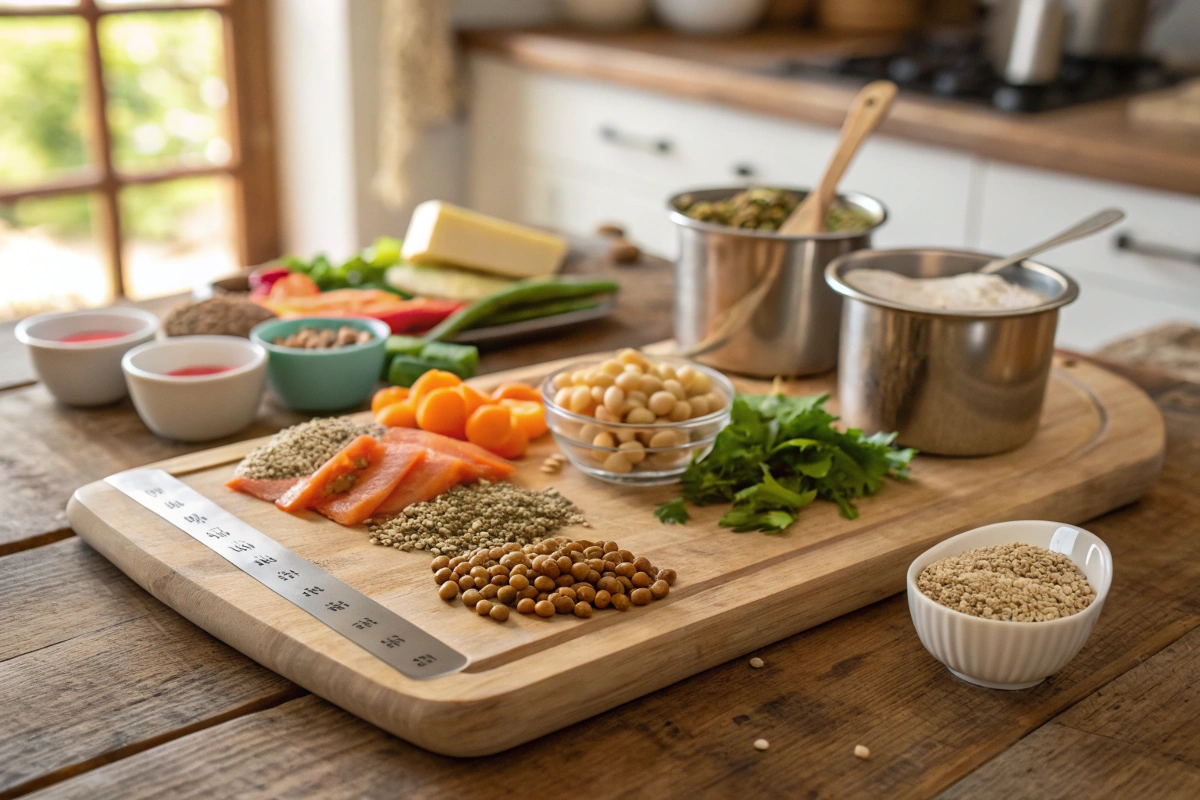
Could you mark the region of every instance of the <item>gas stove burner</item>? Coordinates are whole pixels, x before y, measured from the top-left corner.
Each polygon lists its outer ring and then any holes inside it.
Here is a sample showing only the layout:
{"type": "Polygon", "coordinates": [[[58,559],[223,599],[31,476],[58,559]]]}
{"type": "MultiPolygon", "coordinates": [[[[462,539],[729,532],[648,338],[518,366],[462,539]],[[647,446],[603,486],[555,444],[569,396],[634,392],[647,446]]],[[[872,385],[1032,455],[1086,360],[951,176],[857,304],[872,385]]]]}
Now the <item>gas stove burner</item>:
{"type": "Polygon", "coordinates": [[[908,39],[894,51],[882,54],[818,59],[791,59],[772,72],[786,77],[805,78],[839,76],[865,82],[886,78],[896,82],[901,88],[935,96],[985,104],[1003,112],[1018,113],[1045,111],[1168,86],[1181,78],[1159,62],[1149,59],[1112,61],[1065,58],[1055,82],[1044,85],[1015,85],[1003,81],[991,67],[978,34],[958,32],[954,34],[937,33],[908,39]]]}

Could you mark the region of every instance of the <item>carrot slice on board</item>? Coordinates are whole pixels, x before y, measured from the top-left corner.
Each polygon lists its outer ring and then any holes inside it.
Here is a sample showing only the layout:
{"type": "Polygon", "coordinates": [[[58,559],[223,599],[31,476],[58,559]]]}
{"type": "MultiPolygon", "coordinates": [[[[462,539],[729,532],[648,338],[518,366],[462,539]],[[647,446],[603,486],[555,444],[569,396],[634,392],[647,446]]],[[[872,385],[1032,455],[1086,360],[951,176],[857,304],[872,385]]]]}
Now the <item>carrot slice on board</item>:
{"type": "Polygon", "coordinates": [[[299,477],[283,479],[253,479],[240,476],[235,476],[224,485],[232,490],[249,495],[268,502],[274,502],[302,479],[299,477]]]}
{"type": "Polygon", "coordinates": [[[512,411],[502,405],[493,404],[480,407],[468,418],[465,429],[468,442],[495,452],[495,448],[503,446],[510,438],[514,423],[512,411]]]}
{"type": "Polygon", "coordinates": [[[546,433],[548,429],[545,419],[544,407],[539,403],[523,400],[506,399],[499,401],[502,406],[509,408],[513,416],[514,424],[523,429],[530,440],[536,439],[546,433]]]}
{"type": "Polygon", "coordinates": [[[541,403],[543,399],[540,392],[536,387],[521,383],[504,383],[492,391],[492,401],[497,402],[506,399],[524,400],[541,403]]]}
{"type": "Polygon", "coordinates": [[[384,441],[405,441],[415,443],[430,449],[463,459],[479,468],[481,477],[490,480],[501,480],[507,478],[515,470],[515,466],[500,457],[477,445],[417,429],[401,428],[391,428],[384,437],[384,441]]]}
{"type": "Polygon", "coordinates": [[[376,422],[390,428],[397,427],[416,428],[417,424],[416,416],[417,408],[415,401],[411,398],[397,403],[391,404],[381,409],[376,415],[376,422]]]}
{"type": "Polygon", "coordinates": [[[431,500],[447,491],[456,484],[473,482],[480,477],[474,465],[463,459],[434,450],[428,450],[422,462],[413,468],[387,498],[373,512],[375,516],[382,517],[398,513],[410,505],[431,500]]]}
{"type": "Polygon", "coordinates": [[[357,525],[370,517],[410,472],[425,459],[427,450],[408,444],[389,443],[381,446],[383,455],[360,474],[354,486],[347,492],[330,496],[316,503],[314,509],[328,518],[345,526],[357,525]]]}
{"type": "Polygon", "coordinates": [[[423,430],[458,439],[465,439],[465,428],[467,417],[466,402],[458,387],[436,389],[418,400],[416,420],[418,425],[423,430]]]}
{"type": "Polygon", "coordinates": [[[527,450],[529,442],[528,436],[523,428],[518,425],[514,425],[511,431],[509,438],[499,446],[493,449],[496,454],[508,458],[519,458],[524,456],[527,450]]]}
{"type": "Polygon", "coordinates": [[[486,395],[468,384],[464,383],[458,388],[464,398],[468,417],[479,408],[483,406],[492,404],[494,401],[486,395]]]}
{"type": "Polygon", "coordinates": [[[333,494],[349,489],[365,469],[382,455],[382,445],[369,435],[364,434],[352,441],[320,467],[313,475],[299,481],[276,501],[276,505],[286,511],[293,512],[312,507],[315,503],[333,494]]]}
{"type": "Polygon", "coordinates": [[[409,396],[418,401],[426,395],[437,389],[457,387],[462,384],[461,378],[451,372],[435,369],[431,369],[422,374],[411,386],[409,396]]]}
{"type": "Polygon", "coordinates": [[[372,398],[371,409],[373,413],[377,413],[387,406],[404,401],[409,397],[409,388],[398,386],[391,386],[377,391],[372,398]]]}

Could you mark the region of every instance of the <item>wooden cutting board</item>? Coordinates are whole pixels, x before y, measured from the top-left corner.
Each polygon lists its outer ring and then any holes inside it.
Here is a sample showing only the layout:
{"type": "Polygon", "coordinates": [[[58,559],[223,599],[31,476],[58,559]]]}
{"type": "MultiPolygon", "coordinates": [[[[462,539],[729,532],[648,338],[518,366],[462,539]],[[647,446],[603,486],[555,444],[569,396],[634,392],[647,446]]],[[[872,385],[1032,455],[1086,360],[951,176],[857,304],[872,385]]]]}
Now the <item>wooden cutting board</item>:
{"type": "MultiPolygon", "coordinates": [[[[633,489],[600,483],[567,466],[559,477],[540,473],[541,458],[555,449],[548,436],[534,445],[514,479],[531,487],[556,486],[588,515],[593,529],[571,531],[582,538],[611,539],[660,566],[677,569],[679,577],[668,599],[626,612],[598,611],[590,621],[557,615],[549,620],[515,614],[503,625],[438,599],[427,555],[373,546],[361,529],[346,529],[315,515],[293,516],[222,487],[238,460],[260,441],[248,441],[157,464],[270,537],[470,657],[464,671],[426,681],[410,680],[282,598],[106,483],[96,482],[77,491],[67,511],[77,533],[147,590],[196,624],[269,668],[359,716],[413,743],[447,755],[476,756],[507,749],[903,590],[907,566],[919,553],[948,536],[995,521],[1032,518],[1078,524],[1141,497],[1155,481],[1165,448],[1162,418],[1150,399],[1127,381],[1089,364],[1058,360],[1053,372],[1040,431],[1028,445],[1007,454],[979,459],[916,458],[909,482],[889,482],[877,496],[860,501],[860,519],[843,520],[832,503],[816,503],[785,535],[735,534],[716,525],[723,507],[700,509],[687,526],[664,526],[652,515],[653,506],[674,496],[672,487],[633,489]]],[[[507,380],[537,381],[553,364],[477,380],[485,388],[507,380]]],[[[831,391],[832,377],[790,383],[787,390],[798,394],[831,391]]],[[[767,383],[734,379],[740,391],[768,391],[767,383]]]]}

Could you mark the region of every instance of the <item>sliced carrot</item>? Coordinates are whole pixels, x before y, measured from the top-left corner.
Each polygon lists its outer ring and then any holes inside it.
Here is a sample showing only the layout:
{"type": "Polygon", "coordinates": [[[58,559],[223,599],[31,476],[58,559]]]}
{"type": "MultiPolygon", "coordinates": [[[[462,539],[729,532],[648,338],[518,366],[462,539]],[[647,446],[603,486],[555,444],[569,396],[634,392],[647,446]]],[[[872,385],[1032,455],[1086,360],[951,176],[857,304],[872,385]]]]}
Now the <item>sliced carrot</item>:
{"type": "Polygon", "coordinates": [[[365,434],[353,440],[321,466],[312,476],[302,479],[276,500],[276,505],[286,511],[293,512],[308,508],[338,492],[342,484],[346,484],[343,491],[352,487],[356,480],[345,481],[346,476],[354,475],[355,479],[382,455],[383,446],[371,436],[365,434]]]}
{"type": "Polygon", "coordinates": [[[413,384],[410,389],[410,396],[419,402],[426,395],[438,389],[456,387],[462,384],[461,378],[451,372],[433,369],[422,374],[413,384]]]}
{"type": "Polygon", "coordinates": [[[390,405],[406,400],[409,395],[409,388],[398,386],[392,386],[380,390],[372,397],[371,408],[372,412],[377,413],[384,408],[390,405]]]}
{"type": "Polygon", "coordinates": [[[465,429],[467,441],[489,450],[504,446],[510,437],[513,427],[513,416],[511,411],[503,405],[490,404],[477,409],[469,416],[465,429]]]}
{"type": "Polygon", "coordinates": [[[466,403],[461,393],[455,387],[435,389],[419,399],[416,416],[418,426],[423,430],[458,439],[464,439],[467,418],[466,403]]]}
{"type": "Polygon", "coordinates": [[[482,406],[492,404],[494,401],[486,395],[468,384],[463,383],[458,389],[462,394],[466,403],[468,417],[476,410],[482,406]]]}
{"type": "Polygon", "coordinates": [[[507,399],[524,400],[541,403],[542,399],[541,394],[537,388],[521,383],[505,383],[495,389],[492,393],[492,399],[496,402],[507,399]]]}
{"type": "Polygon", "coordinates": [[[519,458],[525,455],[528,446],[529,440],[527,435],[521,427],[514,425],[508,439],[499,446],[495,448],[490,448],[495,454],[511,459],[519,458]]]}
{"type": "Polygon", "coordinates": [[[413,428],[417,427],[417,406],[415,400],[410,398],[400,402],[391,404],[381,409],[376,415],[376,422],[387,427],[398,427],[413,428]]]}
{"type": "Polygon", "coordinates": [[[510,410],[515,424],[523,429],[529,440],[535,439],[546,433],[548,429],[545,419],[544,407],[539,403],[524,400],[504,399],[499,403],[510,410]]]}

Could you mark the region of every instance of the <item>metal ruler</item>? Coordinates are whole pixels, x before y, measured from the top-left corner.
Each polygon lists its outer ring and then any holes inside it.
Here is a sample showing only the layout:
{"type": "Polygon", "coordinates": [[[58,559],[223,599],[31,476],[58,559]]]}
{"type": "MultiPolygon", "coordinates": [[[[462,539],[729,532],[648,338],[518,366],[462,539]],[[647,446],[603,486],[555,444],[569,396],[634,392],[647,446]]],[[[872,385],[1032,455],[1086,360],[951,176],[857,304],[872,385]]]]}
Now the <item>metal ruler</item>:
{"type": "Polygon", "coordinates": [[[135,469],[107,477],[106,482],[192,537],[264,585],[408,677],[416,679],[435,678],[461,670],[469,663],[467,657],[286,548],[161,469],[135,469]]]}

